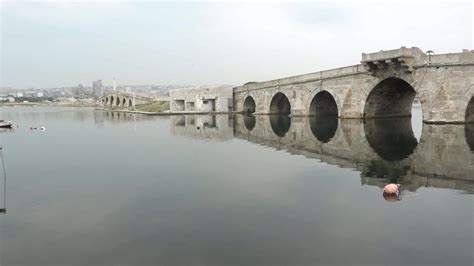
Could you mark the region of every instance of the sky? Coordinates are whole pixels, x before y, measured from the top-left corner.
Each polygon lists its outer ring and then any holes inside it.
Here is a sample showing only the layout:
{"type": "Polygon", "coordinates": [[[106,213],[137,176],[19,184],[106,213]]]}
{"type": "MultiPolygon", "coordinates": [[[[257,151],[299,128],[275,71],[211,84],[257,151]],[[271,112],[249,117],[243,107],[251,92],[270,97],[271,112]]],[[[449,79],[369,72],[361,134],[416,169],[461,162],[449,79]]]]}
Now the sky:
{"type": "Polygon", "coordinates": [[[118,84],[139,84],[240,85],[250,81],[262,81],[357,64],[361,59],[361,53],[415,46],[425,51],[430,50],[440,53],[460,52],[464,49],[474,49],[473,17],[474,9],[472,1],[404,1],[344,1],[280,2],[261,1],[245,2],[216,2],[82,1],[31,2],[0,0],[1,15],[0,56],[0,87],[35,88],[73,86],[81,83],[86,86],[91,86],[94,80],[101,79],[105,85],[111,85],[114,77],[118,84]]]}

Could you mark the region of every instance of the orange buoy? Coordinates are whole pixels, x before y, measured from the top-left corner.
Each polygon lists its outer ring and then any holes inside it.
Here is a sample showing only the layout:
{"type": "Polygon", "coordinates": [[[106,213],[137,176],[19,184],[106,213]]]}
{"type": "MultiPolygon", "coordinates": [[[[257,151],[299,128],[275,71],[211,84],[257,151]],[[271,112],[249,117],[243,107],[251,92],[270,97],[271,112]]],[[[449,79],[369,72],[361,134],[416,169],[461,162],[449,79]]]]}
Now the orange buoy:
{"type": "Polygon", "coordinates": [[[392,184],[387,184],[384,188],[384,190],[383,188],[384,193],[389,194],[394,194],[398,193],[399,189],[399,185],[391,183],[392,184]]]}

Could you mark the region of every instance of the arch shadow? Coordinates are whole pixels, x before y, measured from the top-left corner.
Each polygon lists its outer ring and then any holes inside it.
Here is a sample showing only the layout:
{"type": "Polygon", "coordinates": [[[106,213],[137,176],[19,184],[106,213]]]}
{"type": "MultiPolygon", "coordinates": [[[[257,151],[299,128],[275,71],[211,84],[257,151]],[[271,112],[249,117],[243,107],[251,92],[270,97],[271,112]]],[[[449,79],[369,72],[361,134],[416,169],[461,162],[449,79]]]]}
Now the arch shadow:
{"type": "Polygon", "coordinates": [[[404,117],[406,118],[374,119],[364,121],[364,129],[367,140],[372,149],[382,158],[387,161],[399,161],[404,159],[413,153],[418,143],[413,133],[410,117],[404,117]]]}
{"type": "Polygon", "coordinates": [[[256,123],[256,117],[253,115],[244,115],[243,118],[244,124],[246,128],[248,131],[252,131],[255,127],[256,123]]]}
{"type": "Polygon", "coordinates": [[[465,116],[465,122],[468,123],[474,123],[474,97],[471,97],[471,98],[467,106],[465,116]]]}
{"type": "Polygon", "coordinates": [[[289,116],[285,115],[270,115],[270,124],[273,131],[276,135],[280,137],[284,137],[289,130],[289,129],[291,125],[291,119],[289,116]]]}
{"type": "Polygon", "coordinates": [[[247,114],[251,114],[255,112],[256,110],[256,104],[252,96],[247,96],[244,101],[243,106],[243,111],[247,114]]]}
{"type": "Polygon", "coordinates": [[[329,116],[337,117],[338,115],[338,110],[336,102],[334,98],[329,92],[325,91],[319,91],[313,98],[310,104],[309,112],[310,116],[331,117],[329,116]]]}
{"type": "Polygon", "coordinates": [[[467,123],[469,124],[465,124],[465,135],[466,141],[471,151],[474,152],[474,123],[467,123]]]}
{"type": "Polygon", "coordinates": [[[407,82],[399,78],[393,77],[384,80],[377,84],[371,91],[367,97],[364,107],[363,118],[376,118],[399,117],[410,117],[412,107],[416,94],[414,88],[407,82]]]}
{"type": "Polygon", "coordinates": [[[279,92],[273,96],[273,97],[270,104],[270,114],[287,115],[291,114],[291,106],[289,100],[283,93],[279,92]]]}
{"type": "Polygon", "coordinates": [[[338,121],[337,117],[333,116],[334,117],[322,117],[314,116],[316,117],[311,117],[309,118],[310,128],[313,134],[317,139],[323,143],[327,143],[328,142],[334,137],[337,130],[338,125],[338,121]]]}

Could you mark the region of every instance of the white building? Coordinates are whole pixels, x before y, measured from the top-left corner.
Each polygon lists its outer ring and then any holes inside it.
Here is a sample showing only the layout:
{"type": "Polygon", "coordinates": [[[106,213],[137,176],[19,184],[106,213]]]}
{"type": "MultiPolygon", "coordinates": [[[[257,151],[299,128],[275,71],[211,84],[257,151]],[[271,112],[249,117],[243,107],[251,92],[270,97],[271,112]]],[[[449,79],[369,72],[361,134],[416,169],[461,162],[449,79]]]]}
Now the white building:
{"type": "Polygon", "coordinates": [[[233,94],[232,87],[226,86],[222,86],[218,87],[195,88],[189,89],[178,89],[170,91],[170,112],[232,112],[233,108],[233,94]]]}

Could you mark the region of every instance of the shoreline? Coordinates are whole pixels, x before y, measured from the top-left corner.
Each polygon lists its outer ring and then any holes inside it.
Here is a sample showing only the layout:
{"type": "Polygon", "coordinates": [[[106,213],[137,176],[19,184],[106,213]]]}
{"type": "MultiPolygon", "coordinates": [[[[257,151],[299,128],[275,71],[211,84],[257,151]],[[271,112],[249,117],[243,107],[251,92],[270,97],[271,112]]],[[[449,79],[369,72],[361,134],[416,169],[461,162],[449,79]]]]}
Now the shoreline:
{"type": "Polygon", "coordinates": [[[96,105],[90,104],[91,105],[81,104],[54,104],[34,103],[9,103],[7,104],[0,104],[0,107],[13,107],[17,106],[30,107],[96,107],[96,105]]]}
{"type": "Polygon", "coordinates": [[[164,116],[185,115],[204,115],[225,114],[237,114],[241,112],[197,112],[199,111],[193,112],[168,112],[170,111],[164,112],[151,112],[135,110],[117,109],[112,109],[100,107],[96,107],[95,110],[109,111],[114,112],[130,113],[137,114],[149,115],[164,116]]]}

